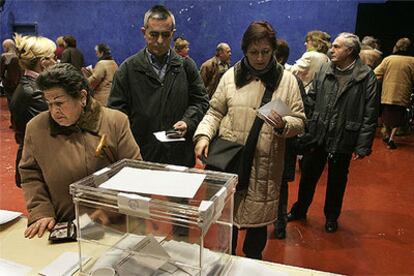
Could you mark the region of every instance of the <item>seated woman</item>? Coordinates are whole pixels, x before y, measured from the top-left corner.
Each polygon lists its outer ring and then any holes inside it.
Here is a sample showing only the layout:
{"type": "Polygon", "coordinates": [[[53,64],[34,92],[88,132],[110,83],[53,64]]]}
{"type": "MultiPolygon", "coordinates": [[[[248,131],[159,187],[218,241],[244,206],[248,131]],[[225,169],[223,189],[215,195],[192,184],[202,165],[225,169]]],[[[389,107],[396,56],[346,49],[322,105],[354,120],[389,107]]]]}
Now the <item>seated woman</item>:
{"type": "Polygon", "coordinates": [[[229,141],[245,145],[241,162],[242,171],[238,173],[239,177],[238,189],[234,197],[234,223],[232,253],[236,252],[238,229],[247,229],[243,247],[243,251],[247,257],[261,259],[267,240],[267,225],[271,224],[276,220],[280,189],[284,165],[285,139],[303,133],[305,115],[297,81],[291,73],[284,71],[282,66],[276,62],[273,55],[276,48],[276,34],[271,25],[264,21],[255,22],[251,23],[245,32],[241,43],[243,52],[245,56],[224,74],[210,102],[210,107],[197,129],[194,136],[195,144],[195,155],[199,158],[208,157],[210,142],[216,136],[229,141]],[[277,99],[285,103],[291,110],[290,114],[283,117],[274,110],[271,111],[265,124],[255,119],[264,94],[273,100],[277,99]],[[257,140],[249,139],[252,132],[256,133],[257,140]]]}
{"type": "Polygon", "coordinates": [[[100,103],[105,106],[107,105],[107,101],[111,89],[113,78],[115,73],[118,68],[117,64],[112,57],[110,49],[106,44],[101,43],[95,46],[96,55],[99,59],[95,66],[93,70],[89,70],[86,68],[82,68],[82,72],[87,79],[90,86],[94,91],[93,96],[100,103]]]}
{"type": "Polygon", "coordinates": [[[37,80],[38,87],[43,91],[43,95],[48,105],[49,110],[41,113],[30,121],[27,127],[22,159],[19,166],[24,194],[28,211],[28,227],[25,232],[25,237],[32,238],[37,234],[40,238],[46,229],[51,230],[56,222],[70,221],[75,218],[74,207],[69,190],[69,185],[117,161],[125,158],[134,159],[142,159],[139,148],[131,132],[127,116],[121,112],[103,107],[90,96],[87,81],[73,65],[67,64],[57,64],[40,74],[37,80]],[[102,141],[106,141],[100,154],[98,149],[102,141]]]}

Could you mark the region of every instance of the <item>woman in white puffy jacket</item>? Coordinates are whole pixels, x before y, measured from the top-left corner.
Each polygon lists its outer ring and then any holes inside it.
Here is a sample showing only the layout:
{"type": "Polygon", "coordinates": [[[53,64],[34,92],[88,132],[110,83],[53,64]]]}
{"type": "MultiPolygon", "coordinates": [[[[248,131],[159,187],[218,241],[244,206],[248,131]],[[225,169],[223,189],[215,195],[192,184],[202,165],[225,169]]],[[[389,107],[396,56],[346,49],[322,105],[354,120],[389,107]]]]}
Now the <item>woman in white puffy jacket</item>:
{"type": "Polygon", "coordinates": [[[295,64],[286,69],[299,77],[302,81],[304,85],[306,93],[310,90],[312,86],[312,82],[315,75],[320,69],[323,64],[328,62],[329,58],[326,53],[330,47],[330,35],[324,32],[318,30],[314,30],[307,33],[305,40],[306,51],[301,58],[296,61],[295,64]]]}

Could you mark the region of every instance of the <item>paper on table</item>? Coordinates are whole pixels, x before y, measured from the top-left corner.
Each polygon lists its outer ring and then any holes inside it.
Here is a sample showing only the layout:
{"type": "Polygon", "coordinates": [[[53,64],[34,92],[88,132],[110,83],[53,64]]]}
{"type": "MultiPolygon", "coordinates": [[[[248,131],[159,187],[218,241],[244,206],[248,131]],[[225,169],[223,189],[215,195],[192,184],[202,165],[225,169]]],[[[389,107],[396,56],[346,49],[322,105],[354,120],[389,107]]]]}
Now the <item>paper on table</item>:
{"type": "Polygon", "coordinates": [[[16,276],[25,275],[32,270],[32,268],[21,264],[10,261],[0,258],[0,275],[14,275],[16,276]]]}
{"type": "Polygon", "coordinates": [[[0,210],[0,225],[3,224],[4,224],[12,220],[13,220],[21,215],[23,213],[11,211],[5,210],[0,210]]]}
{"type": "MultiPolygon", "coordinates": [[[[127,234],[109,250],[102,255],[94,264],[90,270],[94,276],[95,276],[94,272],[96,271],[101,272],[101,270],[109,269],[113,269],[117,262],[118,263],[125,251],[133,250],[134,247],[147,237],[142,235],[127,234]]],[[[165,240],[166,236],[156,236],[155,238],[158,243],[160,243],[165,240]]],[[[95,274],[99,276],[99,273],[95,274]]]]}
{"type": "Polygon", "coordinates": [[[148,194],[152,194],[168,196],[188,198],[193,198],[207,175],[199,174],[167,171],[149,170],[134,168],[127,168],[122,169],[114,176],[99,186],[102,188],[128,192],[132,192],[148,194]]]}
{"type": "Polygon", "coordinates": [[[160,132],[155,132],[153,133],[156,138],[161,142],[170,142],[185,141],[185,138],[170,138],[166,136],[166,131],[158,131],[160,132]]]}
{"type": "Polygon", "coordinates": [[[161,267],[165,265],[170,258],[168,254],[155,238],[151,235],[146,237],[141,241],[133,248],[133,252],[126,254],[123,259],[118,262],[115,267],[119,275],[133,275],[137,270],[140,271],[139,275],[152,275],[161,267]],[[138,254],[134,253],[138,251],[138,254]]]}
{"type": "MultiPolygon", "coordinates": [[[[63,252],[60,256],[47,266],[40,271],[39,272],[40,275],[49,276],[55,276],[59,275],[66,276],[70,276],[79,269],[79,253],[75,252],[63,252]]],[[[90,257],[82,257],[82,263],[85,263],[91,259],[90,257]]]]}
{"type": "Polygon", "coordinates": [[[268,267],[263,263],[253,260],[246,258],[236,258],[238,259],[234,260],[229,272],[228,273],[229,276],[247,275],[264,276],[270,275],[275,276],[286,276],[289,274],[283,271],[278,271],[273,268],[268,267]]]}
{"type": "Polygon", "coordinates": [[[263,115],[267,117],[270,113],[271,110],[274,110],[282,117],[290,115],[292,112],[290,108],[282,101],[280,99],[276,99],[266,104],[259,108],[258,113],[258,115],[263,115]]]}

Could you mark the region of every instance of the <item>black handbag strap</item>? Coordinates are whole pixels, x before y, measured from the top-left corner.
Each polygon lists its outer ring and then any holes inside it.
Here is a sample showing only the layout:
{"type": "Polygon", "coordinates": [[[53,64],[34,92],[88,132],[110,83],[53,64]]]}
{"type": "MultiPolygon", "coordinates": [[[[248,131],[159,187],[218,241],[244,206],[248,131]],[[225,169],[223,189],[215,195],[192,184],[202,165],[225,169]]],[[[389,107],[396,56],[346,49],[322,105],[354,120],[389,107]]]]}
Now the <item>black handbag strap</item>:
{"type": "MultiPolygon", "coordinates": [[[[245,144],[240,161],[238,173],[238,184],[236,188],[238,191],[246,189],[248,185],[255,151],[259,135],[264,122],[263,120],[256,116],[255,120],[250,131],[245,144]]],[[[271,101],[273,93],[277,88],[280,82],[280,80],[276,87],[266,87],[264,95],[263,95],[260,107],[267,103],[271,101]]]]}

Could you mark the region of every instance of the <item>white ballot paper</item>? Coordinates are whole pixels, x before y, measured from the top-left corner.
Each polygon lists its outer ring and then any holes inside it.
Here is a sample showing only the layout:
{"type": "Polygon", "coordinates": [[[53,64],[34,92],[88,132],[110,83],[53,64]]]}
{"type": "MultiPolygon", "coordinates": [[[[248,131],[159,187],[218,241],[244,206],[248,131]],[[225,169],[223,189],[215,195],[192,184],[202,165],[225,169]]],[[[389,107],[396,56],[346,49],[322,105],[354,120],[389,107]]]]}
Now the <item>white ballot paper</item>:
{"type": "MultiPolygon", "coordinates": [[[[115,270],[115,266],[122,265],[126,260],[120,263],[125,257],[125,252],[130,252],[136,248],[140,248],[139,245],[144,245],[147,243],[141,243],[148,236],[129,234],[127,234],[117,243],[111,249],[106,252],[97,260],[93,266],[90,271],[92,276],[111,275],[109,272],[114,271],[113,275],[115,275],[115,270]],[[103,272],[107,273],[109,274],[104,274],[103,272]]],[[[157,236],[152,238],[154,238],[158,244],[164,240],[166,236],[157,236]]],[[[151,245],[155,242],[151,241],[149,248],[151,248],[151,245]]],[[[159,250],[154,250],[157,252],[159,250]]],[[[117,275],[121,276],[120,274],[117,275]]]]}
{"type": "Polygon", "coordinates": [[[170,258],[168,254],[164,249],[152,235],[145,238],[141,241],[133,248],[133,252],[129,253],[125,253],[121,260],[115,265],[115,269],[118,275],[139,275],[135,273],[138,271],[140,276],[149,276],[153,275],[158,269],[167,263],[170,258]]]}
{"type": "Polygon", "coordinates": [[[185,141],[185,138],[181,137],[182,138],[170,138],[166,136],[166,131],[161,131],[153,133],[156,138],[161,142],[172,142],[185,141]]]}
{"type": "Polygon", "coordinates": [[[271,110],[274,110],[282,117],[290,115],[292,112],[290,108],[282,101],[280,99],[276,99],[264,105],[258,109],[258,113],[257,116],[262,119],[266,121],[271,121],[268,117],[270,113],[271,110]]]}
{"type": "Polygon", "coordinates": [[[23,276],[28,274],[32,269],[31,267],[17,263],[0,258],[0,275],[6,275],[23,276]]]}
{"type": "Polygon", "coordinates": [[[8,222],[15,219],[21,215],[23,214],[21,212],[17,212],[5,210],[0,210],[0,225],[8,222]]]}
{"type": "MultiPolygon", "coordinates": [[[[60,256],[47,266],[39,272],[40,275],[49,276],[69,276],[76,272],[79,268],[79,252],[63,252],[60,256]]],[[[82,263],[84,264],[92,258],[84,256],[86,257],[82,257],[82,263]]]]}
{"type": "Polygon", "coordinates": [[[283,271],[279,271],[261,262],[247,258],[236,258],[233,262],[230,270],[227,275],[230,276],[248,275],[263,276],[288,276],[289,274],[283,271]]]}
{"type": "Polygon", "coordinates": [[[152,170],[133,168],[127,167],[121,169],[117,174],[99,186],[102,188],[128,192],[134,192],[139,193],[160,195],[187,198],[193,198],[196,193],[203,182],[206,176],[205,174],[200,174],[179,172],[152,170]]]}

